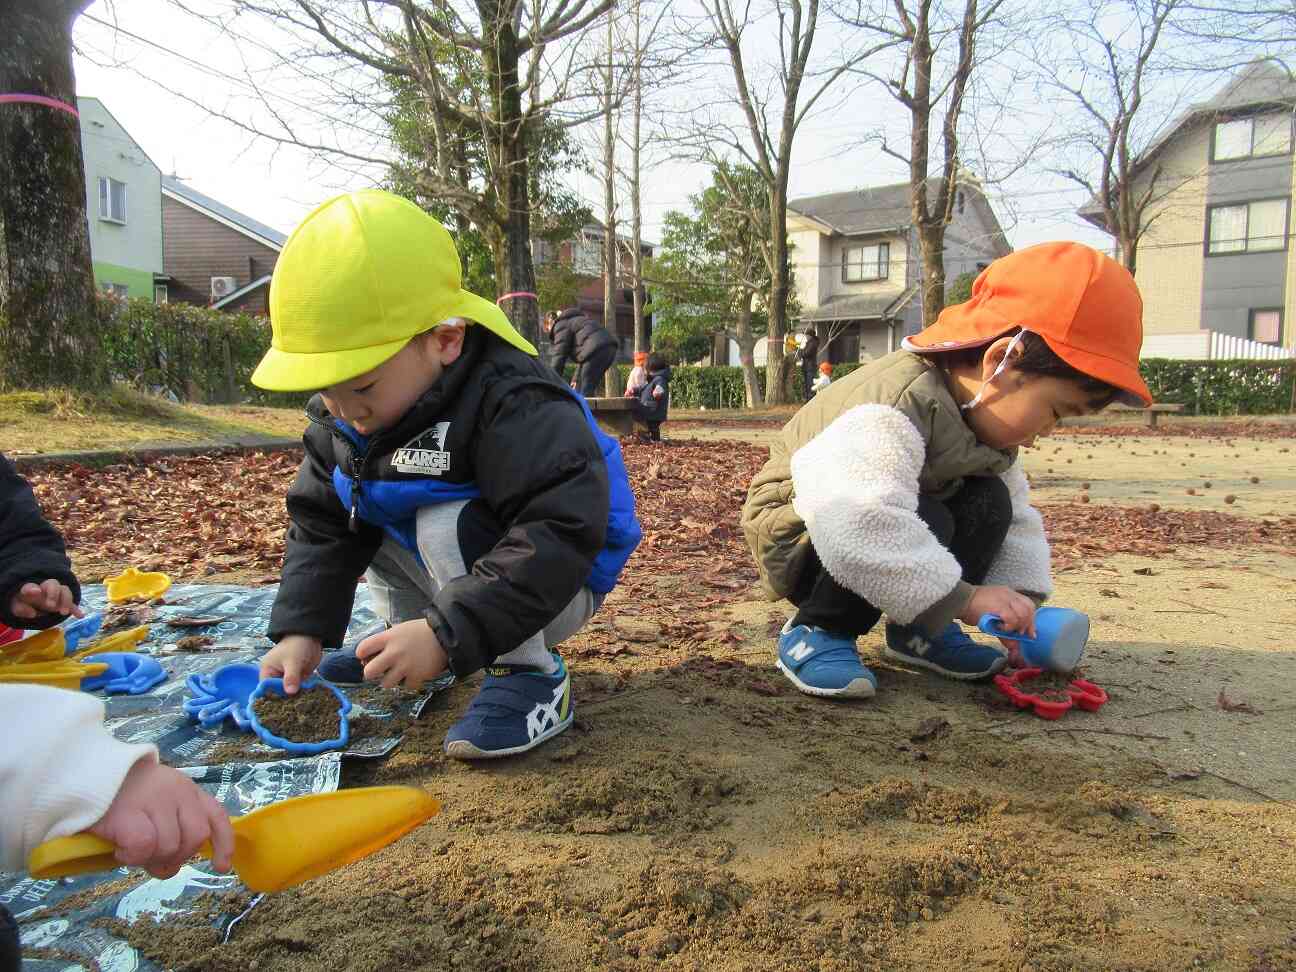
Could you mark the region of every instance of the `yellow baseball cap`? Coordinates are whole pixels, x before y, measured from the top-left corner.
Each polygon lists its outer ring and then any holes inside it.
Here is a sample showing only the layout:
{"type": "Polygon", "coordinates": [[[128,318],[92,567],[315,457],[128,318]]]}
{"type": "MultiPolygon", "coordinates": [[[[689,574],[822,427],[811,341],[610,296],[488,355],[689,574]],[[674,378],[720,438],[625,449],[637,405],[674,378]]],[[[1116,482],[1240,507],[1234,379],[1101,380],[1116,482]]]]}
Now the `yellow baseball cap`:
{"type": "Polygon", "coordinates": [[[370,371],[398,352],[413,337],[455,316],[483,325],[510,344],[533,356],[537,349],[520,334],[497,305],[462,288],[461,263],[452,238],[442,224],[407,199],[372,188],[336,197],[315,208],[291,234],[277,261],[270,287],[271,345],[251,377],[253,384],[272,391],[304,391],[325,388],[370,371]]]}

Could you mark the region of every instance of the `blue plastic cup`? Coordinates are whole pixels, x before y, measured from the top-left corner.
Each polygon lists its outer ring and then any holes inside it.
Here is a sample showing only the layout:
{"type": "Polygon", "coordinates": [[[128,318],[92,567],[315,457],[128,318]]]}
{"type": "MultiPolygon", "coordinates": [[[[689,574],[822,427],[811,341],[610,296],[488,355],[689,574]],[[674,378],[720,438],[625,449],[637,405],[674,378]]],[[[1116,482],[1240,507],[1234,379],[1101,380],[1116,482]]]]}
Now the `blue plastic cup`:
{"type": "Polygon", "coordinates": [[[1004,630],[1001,626],[1001,618],[993,614],[984,614],[977,625],[984,633],[1018,642],[1024,659],[1030,665],[1061,673],[1070,673],[1078,666],[1089,638],[1090,624],[1088,616],[1076,610],[1057,607],[1040,607],[1035,614],[1036,637],[1031,638],[1017,632],[1004,630]]]}

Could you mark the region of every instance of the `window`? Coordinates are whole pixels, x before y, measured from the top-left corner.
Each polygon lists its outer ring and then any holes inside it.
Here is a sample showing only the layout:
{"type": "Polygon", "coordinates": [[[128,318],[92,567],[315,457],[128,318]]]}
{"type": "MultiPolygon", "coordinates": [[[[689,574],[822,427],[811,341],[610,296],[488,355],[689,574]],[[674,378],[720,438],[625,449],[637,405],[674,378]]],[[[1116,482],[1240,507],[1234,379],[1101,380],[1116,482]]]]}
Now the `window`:
{"type": "Polygon", "coordinates": [[[105,292],[115,297],[125,299],[129,297],[129,287],[125,284],[115,283],[106,281],[101,284],[101,289],[105,292]]]}
{"type": "Polygon", "coordinates": [[[107,177],[99,177],[99,219],[126,224],[126,184],[107,177]]]}
{"type": "Polygon", "coordinates": [[[1217,123],[1214,131],[1213,160],[1220,161],[1290,153],[1292,144],[1291,117],[1285,113],[1253,116],[1217,123]]]}
{"type": "Polygon", "coordinates": [[[1282,335],[1282,310],[1275,308],[1267,309],[1251,309],[1249,316],[1248,337],[1254,341],[1267,344],[1281,345],[1282,335]]]}
{"type": "Polygon", "coordinates": [[[843,249],[842,278],[844,283],[880,280],[886,279],[889,274],[889,242],[864,246],[848,247],[843,249]]]}
{"type": "Polygon", "coordinates": [[[1207,251],[1208,255],[1279,250],[1286,247],[1288,199],[1270,199],[1208,208],[1207,251]]]}
{"type": "Polygon", "coordinates": [[[167,285],[154,285],[154,304],[164,304],[169,302],[169,291],[167,285]]]}

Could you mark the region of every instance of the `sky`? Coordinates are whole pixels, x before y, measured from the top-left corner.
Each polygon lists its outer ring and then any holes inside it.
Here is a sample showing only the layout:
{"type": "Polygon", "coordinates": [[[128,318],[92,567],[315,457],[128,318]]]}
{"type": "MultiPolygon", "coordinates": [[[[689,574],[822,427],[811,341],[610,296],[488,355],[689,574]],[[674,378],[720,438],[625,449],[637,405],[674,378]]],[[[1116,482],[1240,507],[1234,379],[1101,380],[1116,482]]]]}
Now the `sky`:
{"type": "MultiPolygon", "coordinates": [[[[266,141],[213,114],[220,111],[240,118],[264,118],[270,109],[285,118],[305,138],[333,138],[310,89],[289,79],[265,81],[265,104],[256,103],[248,79],[265,67],[257,50],[236,49],[206,25],[178,9],[170,0],[95,1],[77,23],[75,67],[78,95],[98,97],[165,174],[176,174],[197,190],[287,233],[314,206],[339,192],[375,184],[382,174],[376,167],[346,169],[324,163],[303,150],[266,141]]],[[[802,125],[795,144],[790,185],[791,198],[905,181],[908,168],[865,137],[882,133],[892,146],[908,144],[907,126],[894,101],[873,87],[852,91],[842,88],[802,125]]],[[[1051,239],[1074,239],[1107,249],[1111,240],[1073,214],[1086,193],[1047,173],[1048,159],[1042,158],[1003,183],[989,187],[989,196],[1010,241],[1016,247],[1051,239]]],[[[649,136],[643,178],[644,238],[659,240],[665,211],[687,207],[687,196],[702,189],[708,172],[701,164],[675,161],[665,141],[649,136]]],[[[694,78],[675,83],[664,75],[660,104],[685,109],[726,80],[722,72],[710,80],[694,78]]],[[[1005,129],[1037,121],[1051,110],[1049,104],[1026,103],[995,121],[1005,129]]],[[[573,187],[600,213],[603,188],[594,176],[573,176],[573,187]]],[[[818,42],[828,52],[842,40],[825,30],[818,42]]],[[[597,155],[597,130],[584,136],[597,155]]]]}

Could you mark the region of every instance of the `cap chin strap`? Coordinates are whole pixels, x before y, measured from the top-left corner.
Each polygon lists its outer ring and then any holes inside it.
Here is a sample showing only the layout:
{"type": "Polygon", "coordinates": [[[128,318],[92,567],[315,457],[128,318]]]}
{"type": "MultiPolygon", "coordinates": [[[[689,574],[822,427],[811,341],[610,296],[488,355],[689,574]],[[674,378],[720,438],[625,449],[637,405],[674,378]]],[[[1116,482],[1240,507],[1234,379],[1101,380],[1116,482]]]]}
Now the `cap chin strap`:
{"type": "Polygon", "coordinates": [[[1008,366],[1012,352],[1027,332],[1023,327],[1013,338],[1006,350],[1003,357],[990,377],[984,381],[975,396],[968,402],[959,407],[964,411],[970,410],[980,403],[987,389],[1002,373],[1008,366]]]}

